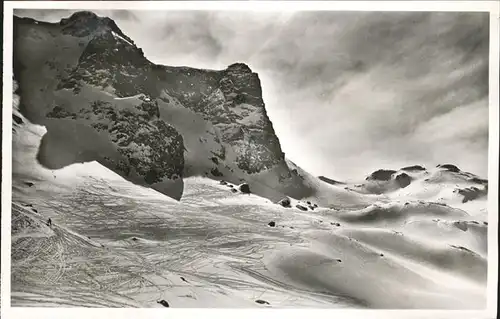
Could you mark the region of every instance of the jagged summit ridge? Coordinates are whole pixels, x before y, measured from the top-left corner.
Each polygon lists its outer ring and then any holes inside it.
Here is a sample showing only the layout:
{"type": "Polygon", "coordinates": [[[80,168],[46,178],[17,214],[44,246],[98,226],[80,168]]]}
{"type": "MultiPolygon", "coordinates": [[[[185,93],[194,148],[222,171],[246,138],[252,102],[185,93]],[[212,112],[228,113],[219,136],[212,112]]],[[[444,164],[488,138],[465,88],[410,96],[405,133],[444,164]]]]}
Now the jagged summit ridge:
{"type": "Polygon", "coordinates": [[[113,32],[127,41],[132,45],[134,45],[134,41],[124,34],[112,19],[105,17],[100,17],[96,14],[90,11],[80,11],[74,13],[68,18],[64,18],[58,23],[63,27],[62,32],[65,34],[70,34],[74,36],[81,37],[92,35],[92,34],[97,35],[109,32],[113,32]]]}
{"type": "Polygon", "coordinates": [[[253,72],[250,67],[246,64],[244,63],[239,62],[229,65],[226,69],[227,71],[231,71],[245,73],[253,73],[253,72]]]}

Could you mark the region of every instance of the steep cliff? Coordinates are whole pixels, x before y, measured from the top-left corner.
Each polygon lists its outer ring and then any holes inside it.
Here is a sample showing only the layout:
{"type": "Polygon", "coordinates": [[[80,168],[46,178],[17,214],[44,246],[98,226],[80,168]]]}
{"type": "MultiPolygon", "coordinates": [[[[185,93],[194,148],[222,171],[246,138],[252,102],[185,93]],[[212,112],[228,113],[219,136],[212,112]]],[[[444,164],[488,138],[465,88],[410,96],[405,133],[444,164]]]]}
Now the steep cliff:
{"type": "Polygon", "coordinates": [[[157,65],[148,61],[141,49],[121,31],[113,20],[98,16],[91,12],[79,12],[57,23],[46,23],[25,18],[14,18],[14,70],[21,98],[20,110],[29,121],[46,126],[48,133],[44,136],[38,157],[40,163],[49,168],[60,168],[76,162],[97,161],[135,183],[149,186],[177,199],[182,196],[182,177],[202,175],[217,179],[226,179],[234,183],[247,182],[255,193],[278,201],[285,194],[294,197],[310,196],[312,190],[295,170],[289,168],[265,108],[258,75],[243,63],[235,63],[222,70],[208,70],[157,65]]]}

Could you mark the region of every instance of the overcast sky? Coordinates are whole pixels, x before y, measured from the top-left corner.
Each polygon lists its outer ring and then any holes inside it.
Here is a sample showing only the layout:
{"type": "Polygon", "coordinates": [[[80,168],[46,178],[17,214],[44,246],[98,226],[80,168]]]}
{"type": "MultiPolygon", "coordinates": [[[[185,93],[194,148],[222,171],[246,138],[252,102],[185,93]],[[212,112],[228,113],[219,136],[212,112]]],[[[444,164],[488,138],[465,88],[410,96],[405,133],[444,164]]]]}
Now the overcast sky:
{"type": "MultiPolygon", "coordinates": [[[[453,163],[465,170],[487,177],[489,15],[482,13],[352,12],[307,12],[291,13],[242,12],[94,11],[99,15],[112,17],[124,33],[131,37],[152,62],[169,65],[183,65],[221,70],[233,62],[245,62],[260,76],[267,110],[287,157],[313,174],[339,179],[358,179],[380,168],[397,168],[407,165],[421,164],[431,167],[441,163],[453,163]]],[[[72,11],[18,10],[15,14],[50,21],[57,21],[70,15],[72,11]]]]}

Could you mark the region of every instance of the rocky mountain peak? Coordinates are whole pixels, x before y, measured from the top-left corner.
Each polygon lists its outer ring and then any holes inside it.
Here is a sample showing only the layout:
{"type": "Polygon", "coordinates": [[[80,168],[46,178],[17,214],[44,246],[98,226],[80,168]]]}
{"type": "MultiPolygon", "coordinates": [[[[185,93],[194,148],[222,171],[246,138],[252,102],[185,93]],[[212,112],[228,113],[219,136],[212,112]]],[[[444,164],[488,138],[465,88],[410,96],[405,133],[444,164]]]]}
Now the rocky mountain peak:
{"type": "Polygon", "coordinates": [[[64,28],[62,28],[63,34],[69,34],[74,36],[81,37],[96,35],[102,35],[108,33],[114,32],[117,36],[122,38],[131,45],[135,45],[133,41],[123,33],[113,20],[107,17],[101,17],[94,13],[89,11],[80,11],[74,13],[68,18],[62,18],[59,24],[64,28]]]}
{"type": "MultiPolygon", "coordinates": [[[[23,110],[39,124],[46,125],[48,132],[60,132],[72,125],[78,128],[78,137],[74,128],[70,128],[75,140],[86,134],[98,134],[105,148],[116,150],[113,154],[102,155],[103,151],[93,149],[92,143],[83,145],[97,155],[100,163],[132,181],[150,185],[174,183],[181,184],[183,176],[201,174],[218,178],[222,176],[233,182],[247,181],[251,187],[263,184],[272,185],[269,190],[259,187],[264,195],[276,196],[278,200],[291,189],[296,193],[302,186],[302,180],[293,174],[287,164],[279,142],[265,108],[259,76],[246,63],[236,62],[221,70],[211,70],[157,65],[149,61],[131,39],[121,31],[112,19],[87,11],[80,11],[57,23],[40,24],[36,21],[15,21],[16,39],[15,53],[19,67],[15,71],[15,75],[25,93],[23,97],[23,110]],[[32,55],[17,54],[35,46],[41,48],[35,62],[32,55]],[[40,35],[53,39],[55,45],[50,46],[33,35],[33,28],[40,35]],[[41,62],[44,66],[42,72],[38,69],[41,62]]],[[[172,190],[155,186],[157,190],[179,199],[183,191],[172,190]]],[[[56,143],[49,138],[58,134],[52,133],[45,144],[56,143]]]]}
{"type": "Polygon", "coordinates": [[[252,73],[252,71],[248,65],[244,63],[234,63],[230,65],[229,65],[226,70],[228,72],[249,73],[252,73]]]}
{"type": "Polygon", "coordinates": [[[101,19],[98,15],[90,11],[80,11],[74,13],[68,18],[63,18],[60,23],[61,25],[65,25],[71,23],[77,22],[81,22],[85,23],[91,20],[97,20],[101,19]]]}

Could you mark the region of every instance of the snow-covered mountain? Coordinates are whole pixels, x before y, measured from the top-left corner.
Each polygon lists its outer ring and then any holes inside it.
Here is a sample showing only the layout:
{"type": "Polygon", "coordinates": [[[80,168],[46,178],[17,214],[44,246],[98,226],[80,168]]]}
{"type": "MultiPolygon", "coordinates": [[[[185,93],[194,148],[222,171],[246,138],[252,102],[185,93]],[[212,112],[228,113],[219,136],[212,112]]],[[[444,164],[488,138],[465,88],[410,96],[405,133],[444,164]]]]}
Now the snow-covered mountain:
{"type": "Polygon", "coordinates": [[[313,176],[284,156],[262,100],[259,77],[247,66],[238,62],[221,71],[153,65],[112,20],[81,11],[55,24],[24,18],[15,18],[15,88],[13,112],[12,306],[165,307],[191,307],[283,307],[483,309],[486,303],[488,182],[449,163],[428,169],[419,165],[377,170],[358,183],[337,182],[333,177],[313,176]]]}
{"type": "Polygon", "coordinates": [[[267,115],[262,95],[259,77],[245,64],[235,63],[220,71],[158,65],[151,63],[133,41],[125,35],[111,19],[100,17],[90,12],[78,12],[56,24],[44,23],[25,18],[15,18],[15,76],[19,83],[23,98],[20,109],[32,123],[44,125],[48,131],[40,148],[39,160],[44,166],[56,169],[77,162],[96,161],[135,183],[147,185],[178,200],[182,195],[182,177],[205,176],[216,179],[225,179],[236,183],[247,182],[257,194],[278,200],[285,194],[295,197],[307,195],[313,192],[295,171],[289,168],[270,120],[267,115]]]}

